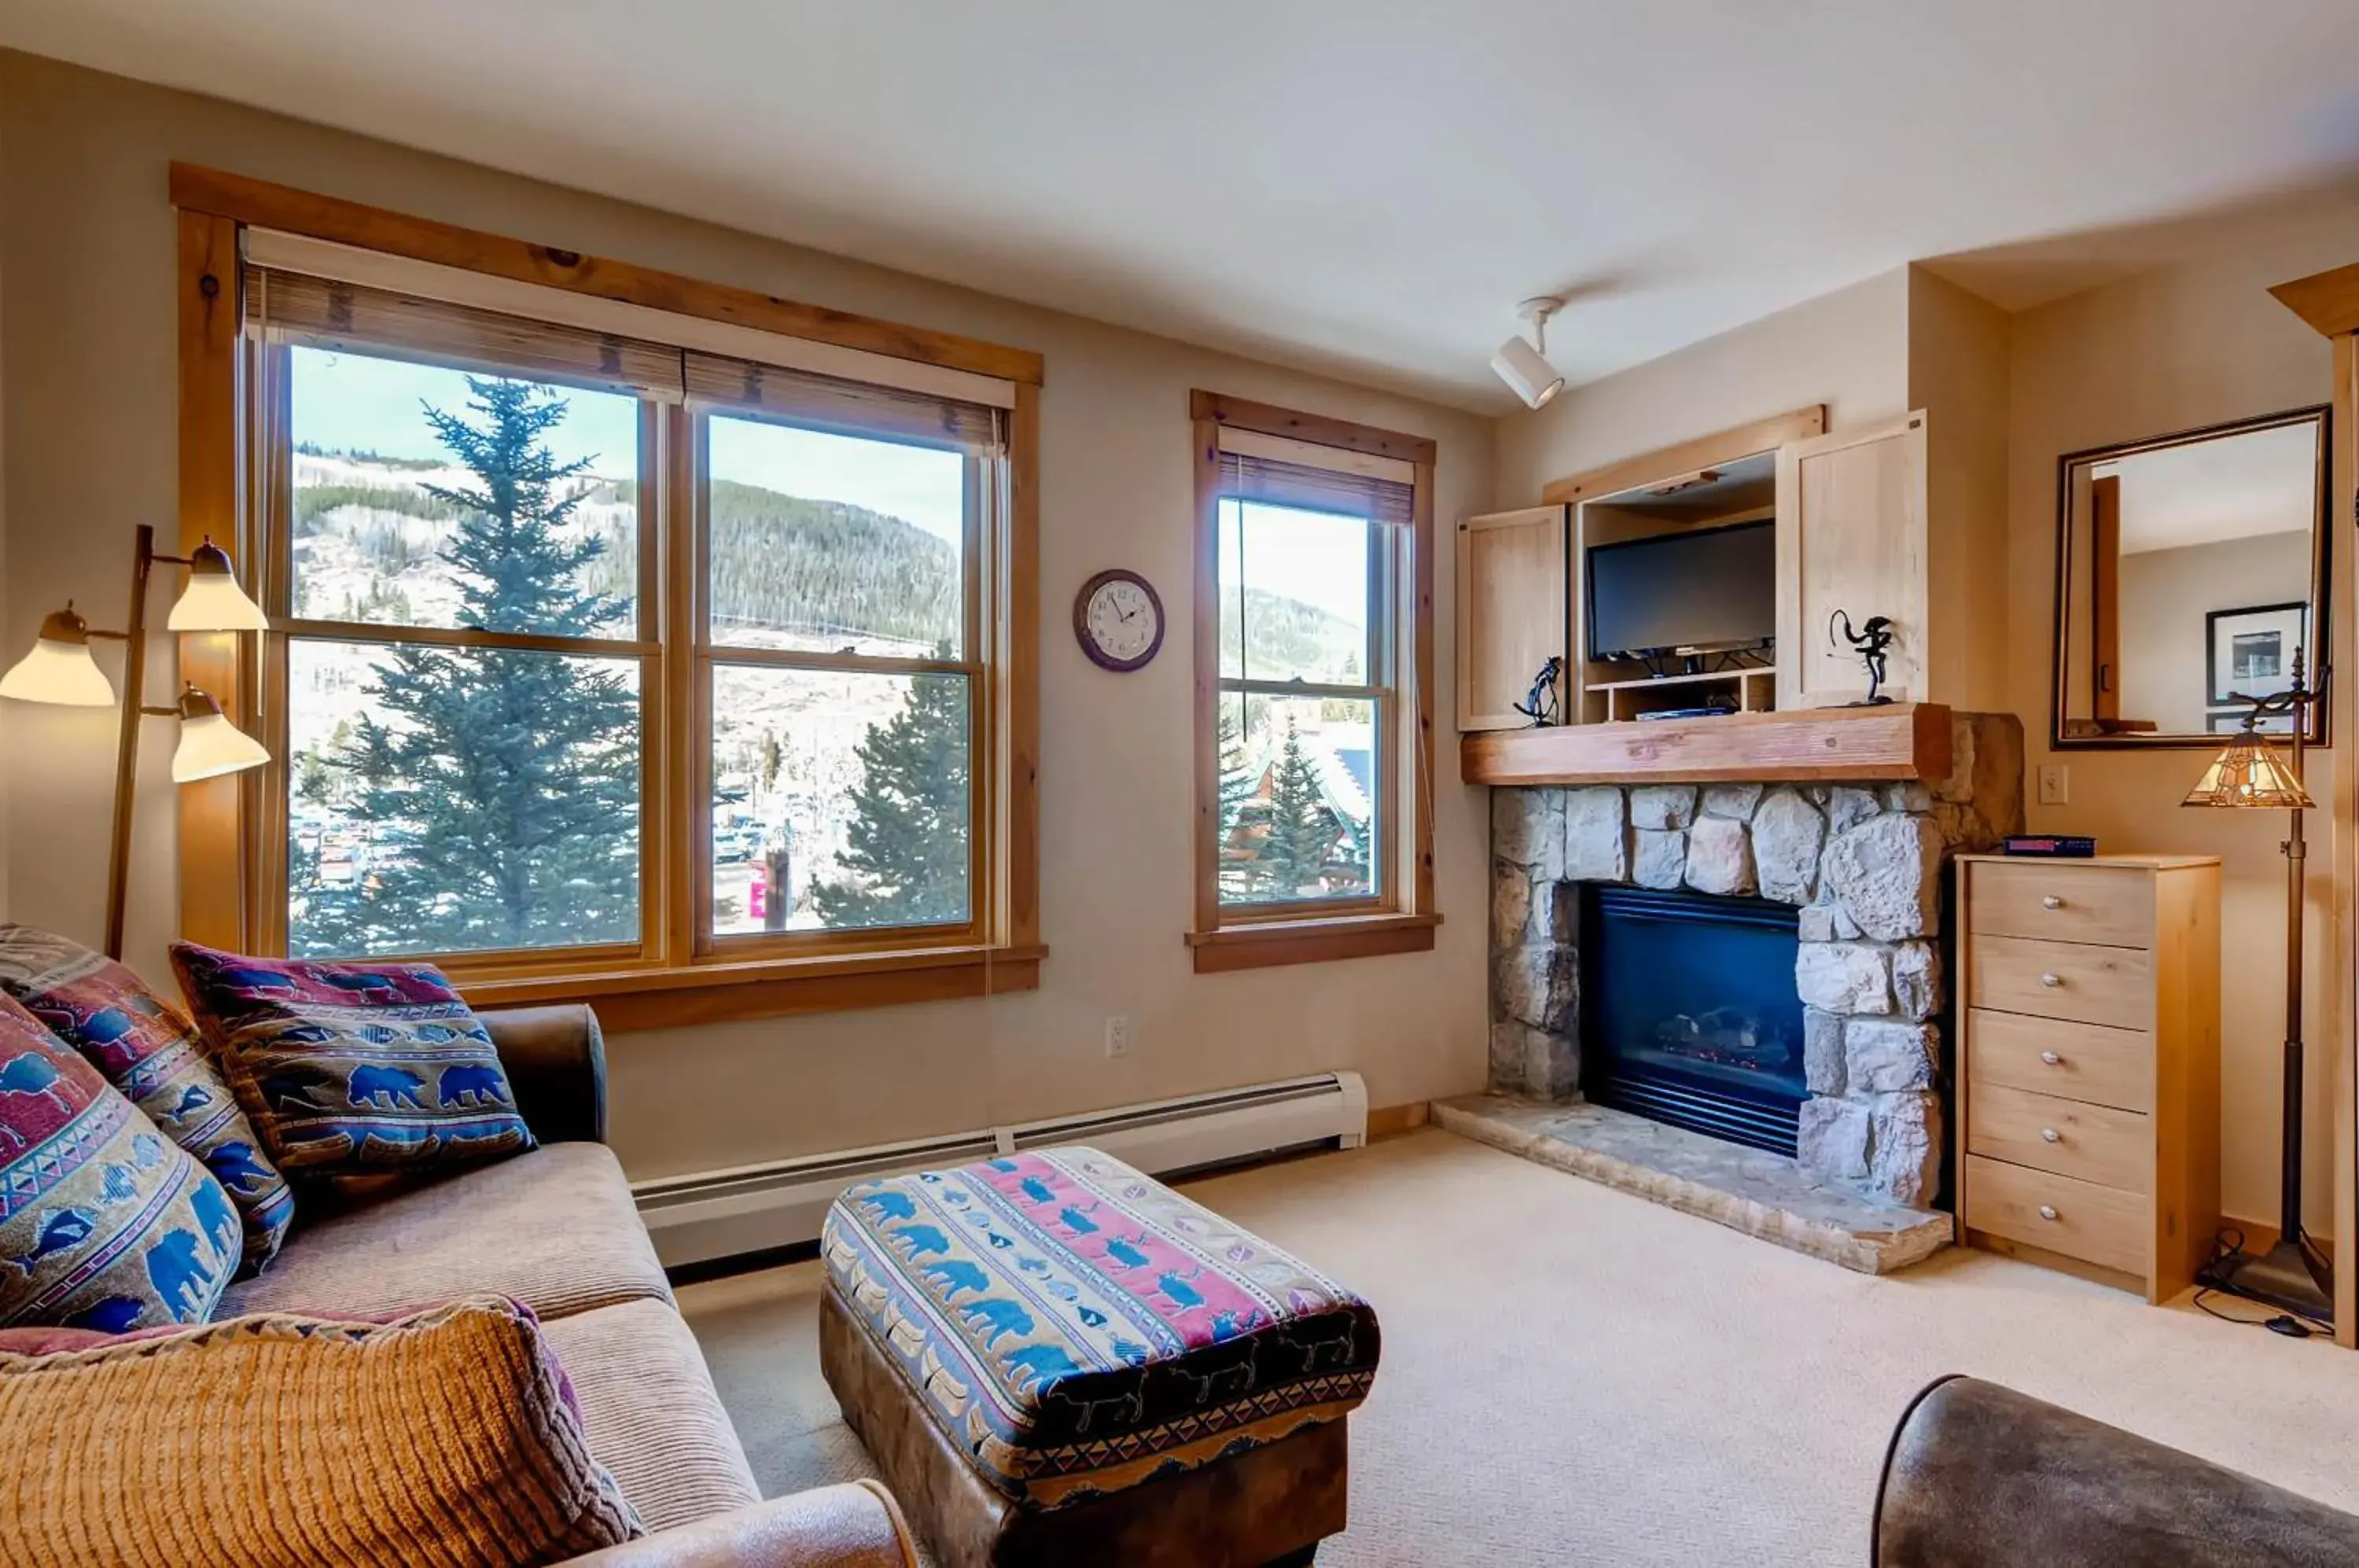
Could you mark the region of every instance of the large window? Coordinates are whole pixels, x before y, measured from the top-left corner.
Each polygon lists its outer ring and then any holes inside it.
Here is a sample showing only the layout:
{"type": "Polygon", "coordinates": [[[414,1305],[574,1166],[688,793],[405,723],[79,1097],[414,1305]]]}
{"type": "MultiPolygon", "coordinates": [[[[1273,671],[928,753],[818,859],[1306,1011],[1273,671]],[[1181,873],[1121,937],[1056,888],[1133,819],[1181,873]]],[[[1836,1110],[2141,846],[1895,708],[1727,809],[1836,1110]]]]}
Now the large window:
{"type": "Polygon", "coordinates": [[[1201,576],[1198,618],[1201,704],[1197,927],[1190,937],[1201,970],[1430,946],[1429,652],[1430,442],[1198,393],[1199,510],[1209,576],[1201,576]]]}
{"type": "Polygon", "coordinates": [[[1030,432],[1028,384],[751,332],[741,320],[781,302],[712,289],[726,325],[528,289],[248,231],[224,397],[244,464],[236,532],[272,626],[246,686],[247,719],[277,760],[239,796],[240,927],[206,934],[308,957],[432,957],[486,1001],[583,996],[628,1022],[904,999],[1037,983],[1029,822],[1029,661],[1014,657],[1029,608],[1029,497],[1016,495],[1030,432]]]}

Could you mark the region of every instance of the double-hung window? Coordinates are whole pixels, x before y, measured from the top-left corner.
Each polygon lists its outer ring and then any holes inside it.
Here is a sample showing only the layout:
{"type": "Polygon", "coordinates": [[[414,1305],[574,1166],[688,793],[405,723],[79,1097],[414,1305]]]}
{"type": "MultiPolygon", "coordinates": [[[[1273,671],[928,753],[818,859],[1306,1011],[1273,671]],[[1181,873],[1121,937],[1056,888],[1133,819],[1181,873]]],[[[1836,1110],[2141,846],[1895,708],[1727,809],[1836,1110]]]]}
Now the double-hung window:
{"type": "Polygon", "coordinates": [[[1029,584],[1029,501],[1016,495],[1030,386],[563,293],[246,227],[231,384],[241,463],[237,532],[272,626],[245,691],[246,720],[275,757],[236,800],[244,891],[237,927],[212,934],[304,957],[429,957],[484,1000],[587,997],[625,1026],[677,1017],[688,992],[699,1018],[957,995],[1038,983],[1030,802],[1029,584]]]}
{"type": "Polygon", "coordinates": [[[1199,672],[1197,967],[1204,971],[1430,946],[1430,504],[1431,442],[1200,392],[1195,395],[1200,542],[1197,622],[1199,672]]]}

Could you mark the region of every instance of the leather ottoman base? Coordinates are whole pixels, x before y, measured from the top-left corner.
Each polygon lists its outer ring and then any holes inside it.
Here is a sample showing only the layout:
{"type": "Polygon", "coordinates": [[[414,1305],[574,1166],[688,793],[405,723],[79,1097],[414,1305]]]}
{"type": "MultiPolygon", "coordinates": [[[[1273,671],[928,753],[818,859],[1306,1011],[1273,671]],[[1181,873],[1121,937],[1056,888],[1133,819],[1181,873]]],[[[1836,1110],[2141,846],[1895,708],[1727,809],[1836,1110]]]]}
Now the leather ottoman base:
{"type": "Polygon", "coordinates": [[[1277,1561],[1306,1562],[1319,1541],[1346,1526],[1347,1431],[1341,1421],[1304,1429],[1275,1443],[1050,1513],[1027,1513],[984,1481],[962,1452],[940,1432],[830,1282],[821,1306],[821,1367],[849,1425],[861,1439],[940,1568],[1254,1568],[1277,1561]]]}

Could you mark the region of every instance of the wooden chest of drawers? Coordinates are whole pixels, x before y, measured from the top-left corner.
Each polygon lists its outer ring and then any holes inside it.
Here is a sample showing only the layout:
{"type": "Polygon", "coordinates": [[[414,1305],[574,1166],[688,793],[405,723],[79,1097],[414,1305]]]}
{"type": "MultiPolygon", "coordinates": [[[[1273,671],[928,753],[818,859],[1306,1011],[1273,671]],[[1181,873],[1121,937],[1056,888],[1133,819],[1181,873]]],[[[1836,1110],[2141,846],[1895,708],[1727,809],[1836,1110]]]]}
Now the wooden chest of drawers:
{"type": "Polygon", "coordinates": [[[2164,1301],[2186,1288],[2209,1255],[2218,1223],[2219,861],[2210,857],[2107,856],[2093,860],[2038,860],[1968,855],[1958,858],[1959,1179],[1961,1220],[1969,1243],[2098,1276],[2164,1301]]]}

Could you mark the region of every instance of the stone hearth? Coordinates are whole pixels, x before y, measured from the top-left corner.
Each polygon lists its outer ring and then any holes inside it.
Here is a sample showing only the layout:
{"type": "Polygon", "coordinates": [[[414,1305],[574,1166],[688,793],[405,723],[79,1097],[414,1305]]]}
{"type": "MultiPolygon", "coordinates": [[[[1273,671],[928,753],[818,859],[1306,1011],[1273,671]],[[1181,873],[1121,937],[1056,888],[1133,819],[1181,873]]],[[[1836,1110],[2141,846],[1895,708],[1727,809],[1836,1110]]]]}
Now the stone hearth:
{"type": "Polygon", "coordinates": [[[1764,898],[1799,908],[1795,986],[1803,1005],[1805,1064],[1810,1097],[1801,1106],[1797,1162],[1807,1181],[1841,1183],[1878,1202],[1930,1209],[1940,1184],[1946,1102],[1944,869],[1953,853],[1988,848],[2022,825],[2021,722],[2008,714],[1953,714],[1951,774],[1939,781],[1603,785],[1494,789],[1490,1087],[1495,1094],[1562,1105],[1579,1099],[1579,883],[1604,882],[1764,898]]]}

